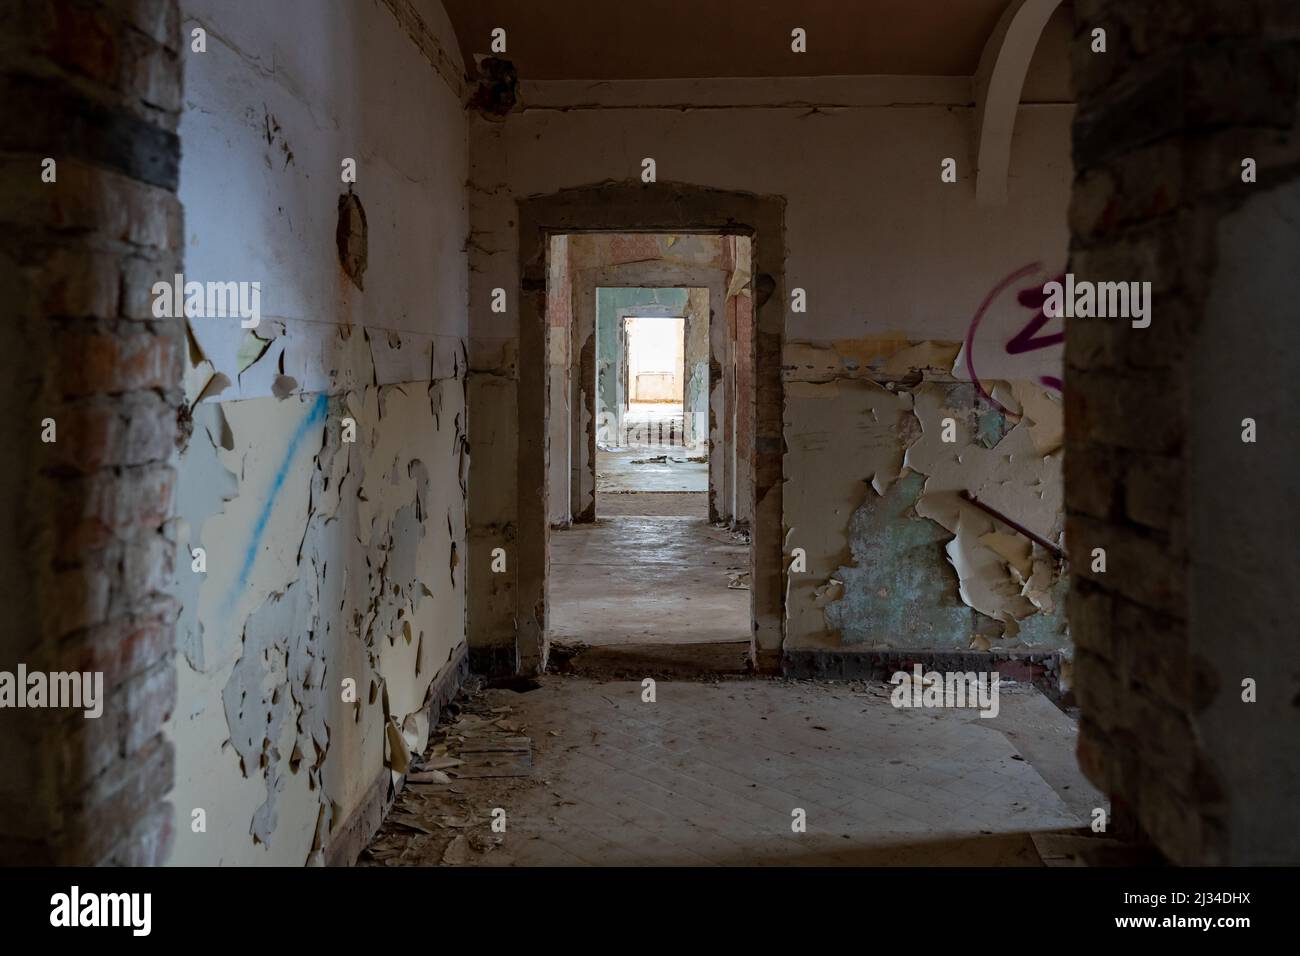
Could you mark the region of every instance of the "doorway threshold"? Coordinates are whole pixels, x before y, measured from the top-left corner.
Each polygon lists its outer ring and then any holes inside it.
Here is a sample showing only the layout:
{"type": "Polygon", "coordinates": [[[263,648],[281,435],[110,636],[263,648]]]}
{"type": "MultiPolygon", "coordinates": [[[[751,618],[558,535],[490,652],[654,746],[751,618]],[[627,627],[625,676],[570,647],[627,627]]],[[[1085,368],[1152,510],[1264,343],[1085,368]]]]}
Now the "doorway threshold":
{"type": "Polygon", "coordinates": [[[749,673],[748,659],[750,643],[747,639],[733,641],[683,644],[625,644],[593,646],[579,642],[552,641],[548,658],[548,673],[608,679],[639,679],[647,678],[710,679],[727,675],[743,675],[749,673]]]}

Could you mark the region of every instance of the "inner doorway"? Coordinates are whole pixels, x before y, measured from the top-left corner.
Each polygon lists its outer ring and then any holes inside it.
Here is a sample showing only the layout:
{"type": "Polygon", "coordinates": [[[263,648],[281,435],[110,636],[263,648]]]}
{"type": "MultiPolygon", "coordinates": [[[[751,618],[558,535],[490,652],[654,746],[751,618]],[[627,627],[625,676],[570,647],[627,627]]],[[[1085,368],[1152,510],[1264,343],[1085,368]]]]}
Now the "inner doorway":
{"type": "MultiPolygon", "coordinates": [[[[736,441],[735,512],[749,521],[751,579],[748,663],[759,673],[779,673],[783,665],[786,581],[783,521],[783,409],[782,354],[786,295],[785,198],[674,182],[670,197],[637,181],[601,181],[518,200],[518,295],[517,386],[506,380],[482,383],[515,395],[518,440],[512,449],[515,475],[471,498],[472,526],[485,530],[470,550],[477,557],[502,547],[515,556],[513,577],[502,586],[478,576],[471,607],[476,639],[470,643],[485,672],[527,674],[546,669],[550,650],[551,532],[582,521],[595,521],[594,434],[587,459],[580,446],[586,423],[579,420],[571,431],[575,447],[548,456],[549,421],[556,416],[553,402],[566,403],[575,419],[594,415],[594,402],[585,397],[594,385],[594,342],[571,334],[557,343],[556,331],[572,328],[564,306],[593,301],[596,285],[708,286],[711,302],[724,303],[737,283],[747,288],[747,343],[736,346],[751,380],[735,392],[749,402],[737,412],[744,442],[736,441]],[[748,262],[747,275],[729,280],[715,268],[665,263],[656,258],[676,236],[720,236],[737,244],[737,273],[742,239],[748,262]],[[649,235],[665,239],[648,257],[630,245],[614,263],[574,263],[554,254],[554,242],[596,234],[649,235]],[[570,480],[553,483],[547,468],[565,471],[570,480]],[[573,291],[570,299],[552,294],[567,282],[573,291]],[[613,281],[597,282],[591,270],[609,272],[613,281]],[[488,634],[501,638],[490,646],[488,634]]],[[[710,353],[710,442],[726,416],[713,399],[717,350],[710,353]]],[[[716,486],[712,471],[727,460],[710,446],[710,518],[717,498],[723,504],[727,485],[716,486]]]]}
{"type": "MultiPolygon", "coordinates": [[[[561,661],[596,648],[663,660],[655,649],[693,649],[725,660],[724,670],[743,670],[751,642],[750,547],[744,530],[750,515],[737,516],[733,486],[748,482],[752,467],[737,458],[736,423],[747,432],[753,399],[737,392],[733,364],[750,365],[752,335],[737,336],[737,320],[751,322],[747,236],[562,236],[550,254],[567,256],[567,267],[552,261],[547,275],[561,279],[546,295],[554,316],[563,313],[561,298],[570,302],[567,333],[572,375],[567,417],[550,401],[552,427],[567,421],[571,439],[570,475],[580,483],[588,469],[584,456],[591,449],[592,507],[587,512],[578,493],[567,523],[551,521],[547,602],[550,649],[561,661]],[[617,261],[633,253],[635,262],[617,261]]],[[[552,337],[564,334],[554,320],[546,324],[552,337]]],[[[564,499],[553,487],[548,494],[553,503],[564,499]]],[[[548,476],[562,474],[552,463],[548,476]]],[[[551,448],[564,445],[552,435],[551,448]]]]}
{"type": "Polygon", "coordinates": [[[663,513],[707,517],[709,476],[707,421],[707,384],[709,355],[707,290],[692,303],[692,289],[597,289],[597,395],[609,403],[601,411],[596,447],[596,516],[663,513]],[[617,320],[617,337],[598,334],[602,314],[617,320]],[[655,299],[654,305],[629,305],[625,302],[655,299]],[[651,498],[632,498],[628,495],[655,495],[651,498]],[[613,354],[602,355],[602,345],[613,354]]]}

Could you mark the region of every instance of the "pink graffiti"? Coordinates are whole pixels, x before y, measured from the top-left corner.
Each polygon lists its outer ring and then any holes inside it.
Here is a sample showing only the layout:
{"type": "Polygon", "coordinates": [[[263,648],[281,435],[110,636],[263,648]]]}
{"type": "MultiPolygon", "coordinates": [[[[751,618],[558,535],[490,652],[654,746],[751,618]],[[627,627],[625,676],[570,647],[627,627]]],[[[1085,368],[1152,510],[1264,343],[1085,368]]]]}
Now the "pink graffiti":
{"type": "MultiPolygon", "coordinates": [[[[1019,355],[1063,344],[1065,338],[1064,331],[1040,335],[1040,330],[1052,319],[1044,311],[1046,296],[1040,283],[1020,289],[1016,298],[1021,307],[1032,310],[1033,314],[1025,323],[1003,346],[1007,355],[1019,355]]],[[[1018,282],[1040,272],[1041,264],[1034,262],[1014,271],[999,282],[982,301],[969,326],[965,341],[965,354],[967,373],[982,397],[1004,414],[1016,416],[1001,404],[984,388],[976,370],[975,357],[975,337],[981,322],[993,304],[1009,289],[1018,282]]],[[[1060,392],[1064,384],[1057,376],[1043,375],[1038,377],[1039,383],[1060,392]]]]}

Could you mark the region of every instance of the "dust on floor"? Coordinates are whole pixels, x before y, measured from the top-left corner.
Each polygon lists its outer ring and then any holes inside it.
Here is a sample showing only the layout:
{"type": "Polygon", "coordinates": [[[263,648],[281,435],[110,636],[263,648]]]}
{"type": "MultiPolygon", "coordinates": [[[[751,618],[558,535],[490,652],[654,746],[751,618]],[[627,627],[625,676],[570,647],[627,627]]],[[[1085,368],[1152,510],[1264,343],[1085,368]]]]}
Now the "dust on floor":
{"type": "Polygon", "coordinates": [[[596,496],[596,517],[602,518],[620,515],[659,516],[670,516],[703,519],[708,518],[708,497],[706,492],[649,492],[615,493],[598,492],[596,496]]]}
{"type": "Polygon", "coordinates": [[[549,634],[554,642],[596,645],[631,643],[682,644],[750,640],[749,546],[747,536],[709,525],[704,519],[673,516],[619,515],[553,532],[550,536],[549,634]]]}
{"type": "Polygon", "coordinates": [[[794,865],[935,864],[1044,865],[1036,844],[1065,832],[1081,840],[1052,843],[1050,863],[1079,862],[1078,845],[1111,844],[1086,838],[1089,808],[1106,805],[1072,762],[1074,724],[1031,686],[1003,684],[1000,715],[990,720],[969,709],[895,709],[887,683],[810,682],[746,678],[656,682],[652,702],[642,681],[606,681],[547,675],[529,692],[489,688],[464,695],[434,735],[435,744],[416,766],[446,774],[446,782],[431,775],[404,789],[376,839],[359,862],[364,865],[794,865]],[[508,742],[497,759],[500,776],[483,775],[495,741],[508,742]],[[800,810],[806,821],[805,833],[792,830],[800,810]],[[477,756],[468,764],[462,755],[468,740],[477,756]]]}

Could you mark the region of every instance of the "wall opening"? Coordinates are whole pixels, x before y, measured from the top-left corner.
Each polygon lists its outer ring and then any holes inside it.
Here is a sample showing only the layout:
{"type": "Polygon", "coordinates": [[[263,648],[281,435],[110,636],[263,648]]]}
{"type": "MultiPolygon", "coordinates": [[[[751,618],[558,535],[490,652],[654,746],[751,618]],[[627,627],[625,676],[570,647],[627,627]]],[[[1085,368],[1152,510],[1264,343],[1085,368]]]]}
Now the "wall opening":
{"type": "Polygon", "coordinates": [[[682,408],[684,372],[684,319],[666,316],[624,317],[622,331],[622,348],[627,357],[625,385],[628,404],[667,405],[679,414],[682,408]]]}
{"type": "MultiPolygon", "coordinates": [[[[748,664],[765,673],[779,671],[784,617],[781,503],[781,341],[783,328],[785,199],[676,183],[663,183],[652,192],[638,182],[604,182],[518,200],[519,356],[543,356],[557,339],[548,272],[558,266],[550,252],[553,237],[612,233],[666,237],[721,236],[749,248],[752,328],[747,354],[752,356],[752,403],[740,412],[742,423],[752,431],[752,456],[738,467],[750,479],[739,484],[749,489],[750,621],[748,664]]],[[[521,360],[518,365],[515,497],[509,507],[510,522],[501,526],[514,561],[508,607],[484,608],[483,627],[509,624],[514,645],[478,655],[490,672],[536,673],[547,668],[549,607],[547,577],[551,524],[547,519],[548,419],[553,412],[547,390],[547,362],[521,360]]],[[[710,302],[723,302],[727,290],[709,269],[685,268],[686,276],[667,277],[665,263],[644,262],[634,252],[612,267],[592,267],[589,277],[571,276],[574,303],[594,297],[596,284],[708,288],[710,302]],[[619,272],[633,267],[643,271],[635,280],[619,272]],[[612,282],[600,278],[602,268],[616,274],[612,282]]],[[[594,382],[594,349],[586,349],[584,337],[572,337],[565,354],[576,364],[578,374],[569,376],[567,392],[552,355],[549,378],[562,381],[559,393],[570,397],[569,408],[574,416],[592,413],[581,401],[594,382]]],[[[572,522],[595,521],[594,487],[584,486],[585,463],[574,456],[570,491],[581,502],[589,495],[589,507],[569,510],[572,522]]],[[[714,350],[709,360],[711,399],[723,374],[714,350]]],[[[722,329],[718,307],[709,306],[711,339],[722,329]]],[[[710,433],[716,416],[726,414],[710,402],[710,433]]],[[[576,445],[582,445],[583,428],[570,432],[576,445]]]]}
{"type": "Polygon", "coordinates": [[[685,669],[696,652],[730,670],[743,670],[750,650],[748,511],[736,500],[751,501],[749,469],[737,461],[736,433],[748,433],[753,401],[719,372],[737,364],[749,369],[753,356],[738,353],[735,321],[736,299],[750,297],[747,236],[591,233],[551,237],[548,253],[548,355],[552,356],[547,448],[567,450],[567,460],[547,462],[547,498],[552,504],[547,579],[548,639],[558,659],[573,667],[577,653],[650,654],[669,647],[685,669]],[[571,481],[576,473],[581,495],[554,485],[571,481]],[[560,516],[556,506],[568,500],[574,509],[560,516]],[[557,362],[572,369],[567,377],[555,371],[557,362]]]}
{"type": "MultiPolygon", "coordinates": [[[[597,395],[615,395],[614,408],[602,409],[596,424],[597,515],[642,513],[655,498],[625,498],[629,495],[688,495],[692,498],[664,500],[660,507],[677,503],[707,516],[708,472],[707,440],[698,445],[694,434],[695,414],[685,401],[692,369],[697,365],[708,370],[707,337],[699,355],[687,355],[687,317],[663,314],[623,314],[628,310],[619,308],[616,334],[609,337],[612,355],[601,355],[601,340],[597,342],[597,395]]],[[[688,290],[643,290],[654,293],[685,300],[688,290]]]]}

